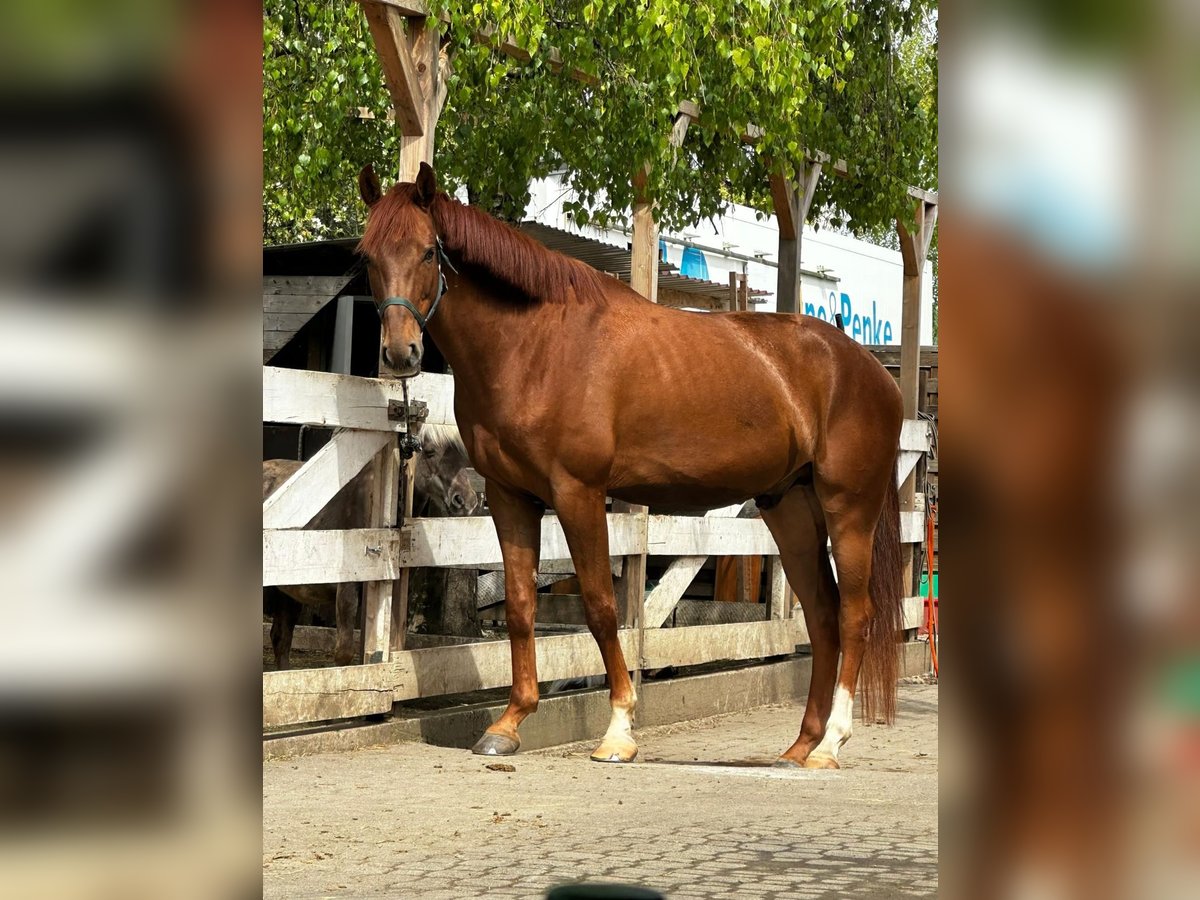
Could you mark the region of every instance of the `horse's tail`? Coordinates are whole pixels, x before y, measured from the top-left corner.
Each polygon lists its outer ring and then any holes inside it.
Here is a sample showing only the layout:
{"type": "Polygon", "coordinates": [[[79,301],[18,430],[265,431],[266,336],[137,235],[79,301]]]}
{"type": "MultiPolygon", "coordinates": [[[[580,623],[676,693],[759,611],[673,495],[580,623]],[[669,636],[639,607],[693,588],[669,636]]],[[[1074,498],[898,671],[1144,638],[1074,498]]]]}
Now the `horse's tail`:
{"type": "Polygon", "coordinates": [[[897,642],[903,623],[903,574],[898,491],[893,470],[889,475],[883,509],[875,531],[869,591],[874,608],[860,675],[863,717],[868,723],[881,719],[890,725],[895,718],[899,662],[897,642]]]}

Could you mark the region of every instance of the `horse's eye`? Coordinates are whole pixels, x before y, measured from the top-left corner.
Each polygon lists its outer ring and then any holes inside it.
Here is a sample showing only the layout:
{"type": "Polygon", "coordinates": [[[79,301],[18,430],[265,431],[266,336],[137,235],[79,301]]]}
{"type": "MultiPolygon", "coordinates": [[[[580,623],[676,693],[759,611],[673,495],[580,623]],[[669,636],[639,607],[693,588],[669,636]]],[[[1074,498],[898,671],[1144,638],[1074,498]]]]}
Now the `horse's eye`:
{"type": "Polygon", "coordinates": [[[423,258],[423,262],[428,262],[432,260],[434,255],[434,248],[430,247],[432,248],[427,249],[425,253],[423,258]]]}

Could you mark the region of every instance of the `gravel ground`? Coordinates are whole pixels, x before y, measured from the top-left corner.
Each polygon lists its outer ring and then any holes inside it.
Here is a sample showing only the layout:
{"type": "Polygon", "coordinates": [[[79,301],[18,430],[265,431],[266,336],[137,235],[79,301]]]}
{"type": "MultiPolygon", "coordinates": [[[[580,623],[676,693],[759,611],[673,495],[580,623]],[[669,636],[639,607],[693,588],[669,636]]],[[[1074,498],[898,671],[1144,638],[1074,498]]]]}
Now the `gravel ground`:
{"type": "Polygon", "coordinates": [[[488,769],[488,762],[465,751],[409,744],[263,763],[263,884],[265,897],[491,898],[540,898],[553,885],[582,880],[647,885],[676,900],[930,896],[937,894],[938,685],[907,682],[900,687],[900,716],[895,728],[856,725],[838,772],[775,770],[768,765],[795,737],[802,709],[778,706],[638,732],[640,761],[626,766],[591,763],[592,742],[523,753],[504,761],[513,771],[488,769]]]}

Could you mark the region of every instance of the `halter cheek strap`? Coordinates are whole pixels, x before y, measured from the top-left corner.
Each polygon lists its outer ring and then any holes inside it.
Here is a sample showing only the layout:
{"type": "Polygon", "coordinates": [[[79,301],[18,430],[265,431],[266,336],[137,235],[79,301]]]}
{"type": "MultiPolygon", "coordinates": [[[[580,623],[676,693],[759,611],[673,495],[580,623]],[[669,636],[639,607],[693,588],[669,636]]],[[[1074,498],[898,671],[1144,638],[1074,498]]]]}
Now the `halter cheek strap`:
{"type": "Polygon", "coordinates": [[[423,314],[412,301],[403,297],[387,297],[378,306],[378,312],[381,318],[389,306],[400,306],[410,312],[416,320],[421,331],[425,331],[428,323],[433,317],[443,296],[447,289],[447,283],[442,266],[449,267],[452,272],[458,274],[457,270],[447,257],[439,236],[436,241],[439,276],[438,289],[433,302],[430,307],[428,313],[423,314]]]}

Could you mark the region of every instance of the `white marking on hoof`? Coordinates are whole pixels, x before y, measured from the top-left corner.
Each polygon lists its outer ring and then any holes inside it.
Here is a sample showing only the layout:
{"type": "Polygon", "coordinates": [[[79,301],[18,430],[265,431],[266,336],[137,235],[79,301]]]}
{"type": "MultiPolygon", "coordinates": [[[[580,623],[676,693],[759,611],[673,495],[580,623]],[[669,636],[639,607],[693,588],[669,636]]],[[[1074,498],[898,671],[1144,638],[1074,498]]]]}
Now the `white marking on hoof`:
{"type": "Polygon", "coordinates": [[[821,742],[810,754],[805,767],[818,768],[831,768],[837,766],[838,751],[852,735],[853,713],[853,694],[840,685],[836,689],[830,716],[821,742]],[[833,762],[832,767],[827,762],[833,762]]]}
{"type": "Polygon", "coordinates": [[[591,755],[592,761],[605,762],[631,762],[636,758],[638,750],[632,735],[632,716],[635,700],[628,707],[614,705],[609,727],[601,743],[591,755]]]}

